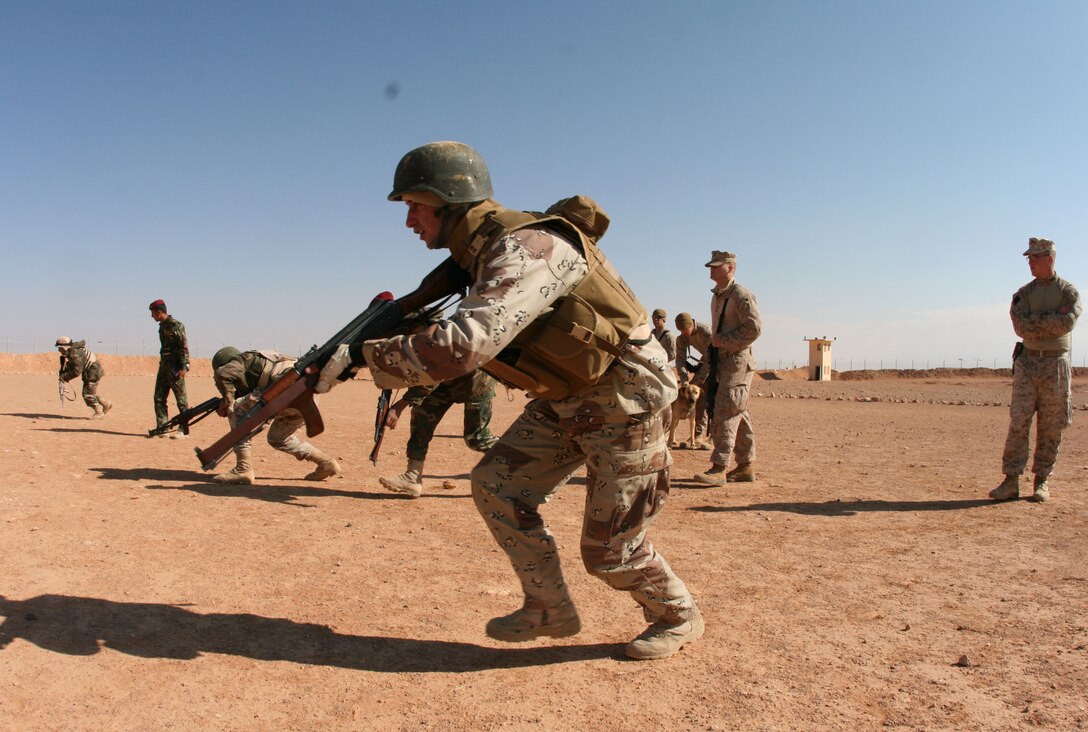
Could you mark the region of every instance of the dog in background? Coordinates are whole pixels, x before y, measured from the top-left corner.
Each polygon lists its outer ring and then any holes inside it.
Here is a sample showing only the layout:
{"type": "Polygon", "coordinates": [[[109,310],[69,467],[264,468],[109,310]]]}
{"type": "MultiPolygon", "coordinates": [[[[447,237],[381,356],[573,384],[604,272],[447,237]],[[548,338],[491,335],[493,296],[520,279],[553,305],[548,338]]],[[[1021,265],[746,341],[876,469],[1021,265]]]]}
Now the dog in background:
{"type": "Polygon", "coordinates": [[[700,387],[690,383],[684,383],[679,386],[678,396],[672,404],[672,420],[669,435],[669,448],[681,448],[696,449],[696,429],[697,421],[696,408],[701,392],[700,387]],[[687,428],[681,434],[682,441],[686,434],[687,440],[678,444],[675,440],[675,433],[678,426],[683,422],[687,422],[687,428]]]}

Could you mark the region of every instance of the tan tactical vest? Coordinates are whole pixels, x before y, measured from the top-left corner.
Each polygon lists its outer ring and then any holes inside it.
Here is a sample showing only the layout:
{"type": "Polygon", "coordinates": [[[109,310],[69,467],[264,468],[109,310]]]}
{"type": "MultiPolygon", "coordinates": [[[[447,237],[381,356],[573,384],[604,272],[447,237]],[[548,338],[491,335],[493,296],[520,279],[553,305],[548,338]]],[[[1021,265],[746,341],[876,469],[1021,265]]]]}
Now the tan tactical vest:
{"type": "Polygon", "coordinates": [[[263,390],[276,377],[283,373],[295,363],[296,359],[272,350],[262,350],[258,351],[247,351],[242,354],[242,361],[245,367],[245,380],[248,393],[256,389],[263,390]]]}
{"type": "Polygon", "coordinates": [[[549,400],[564,399],[598,383],[627,344],[633,331],[646,322],[646,311],[623,280],[612,273],[596,243],[608,225],[608,216],[588,197],[578,196],[558,202],[544,214],[506,209],[490,200],[470,209],[450,236],[449,245],[454,261],[475,276],[480,253],[509,233],[528,227],[551,229],[571,242],[584,256],[588,264],[588,273],[569,294],[559,299],[553,307],[516,335],[512,342],[493,360],[480,368],[506,384],[549,400]]]}

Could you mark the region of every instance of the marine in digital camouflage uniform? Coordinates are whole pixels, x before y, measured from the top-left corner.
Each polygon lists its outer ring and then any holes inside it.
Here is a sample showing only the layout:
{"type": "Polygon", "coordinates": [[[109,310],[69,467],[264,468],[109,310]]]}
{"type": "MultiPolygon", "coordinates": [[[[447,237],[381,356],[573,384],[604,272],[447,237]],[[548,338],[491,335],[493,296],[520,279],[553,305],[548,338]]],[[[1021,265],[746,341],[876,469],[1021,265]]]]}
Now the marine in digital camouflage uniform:
{"type": "Polygon", "coordinates": [[[715,350],[716,386],[713,408],[713,449],[710,469],[694,477],[701,482],[719,486],[726,482],[750,482],[754,481],[755,435],[748,409],[749,397],[756,364],[751,346],[761,333],[762,323],[755,296],[746,288],[735,281],[736,255],[730,252],[713,251],[710,261],[706,264],[716,285],[712,290],[711,313],[712,346],[715,350]],[[731,457],[735,457],[737,464],[733,470],[727,470],[731,457]]]}
{"type": "Polygon", "coordinates": [[[86,405],[93,410],[92,419],[101,419],[112,409],[113,404],[98,394],[98,384],[105,374],[105,370],[94,353],[87,348],[84,340],[73,342],[69,337],[59,337],[55,344],[61,356],[58,378],[66,383],[80,376],[83,382],[82,397],[86,405]]]}
{"type": "Polygon", "coordinates": [[[1032,471],[1034,475],[1032,499],[1040,503],[1050,498],[1048,479],[1055,465],[1064,430],[1072,421],[1071,382],[1071,358],[1072,332],[1082,311],[1078,292],[1074,286],[1056,275],[1054,267],[1056,251],[1053,241],[1032,237],[1025,253],[1034,279],[1014,294],[1010,310],[1014,332],[1023,340],[1015,358],[1009,427],[1002,460],[1005,480],[989,493],[993,499],[1006,500],[1019,498],[1019,476],[1026,470],[1029,448],[1029,435],[1033,416],[1036,422],[1036,442],[1032,471]]]}
{"type": "Polygon", "coordinates": [[[655,309],[652,314],[651,321],[653,326],[652,335],[661,344],[665,351],[667,357],[670,362],[675,362],[677,354],[676,339],[675,335],[665,326],[666,320],[666,311],[662,309],[655,309]]]}
{"type": "MultiPolygon", "coordinates": [[[[168,421],[167,395],[172,390],[179,413],[188,409],[185,380],[185,376],[189,369],[189,354],[185,329],[183,324],[168,313],[166,305],[162,299],[151,302],[149,306],[152,318],[159,323],[160,357],[153,397],[156,424],[159,428],[168,421]]],[[[179,439],[185,437],[181,432],[175,432],[169,436],[179,439]]]]}
{"type": "MultiPolygon", "coordinates": [[[[582,390],[558,399],[534,398],[471,472],[472,491],[476,506],[499,546],[507,553],[525,595],[522,609],[487,623],[487,635],[502,641],[523,641],[542,636],[565,637],[579,632],[581,625],[564,580],[555,539],[544,524],[539,508],[584,465],[588,469],[581,551],[586,570],[616,589],[630,593],[651,625],[626,646],[626,654],[637,659],[665,658],[703,634],[703,620],[690,592],[647,538],[647,530],[664,507],[670,488],[670,456],[666,442],[672,402],[677,393],[675,377],[661,345],[651,337],[641,304],[631,316],[632,331],[608,369],[582,390]]],[[[507,362],[496,357],[530,327],[566,306],[565,296],[585,281],[606,279],[629,291],[606,259],[567,226],[527,226],[501,234],[490,234],[494,222],[519,215],[492,201],[490,179],[480,155],[462,143],[443,142],[427,144],[408,153],[398,165],[390,200],[403,200],[408,206],[407,224],[431,249],[446,248],[473,279],[467,296],[451,317],[419,333],[366,342],[361,352],[377,386],[387,389],[454,379],[480,367],[521,374],[527,354],[538,353],[527,343],[507,362]],[[597,267],[589,267],[590,250],[597,267]]],[[[322,371],[317,390],[328,390],[351,363],[348,346],[342,346],[322,371]]],[[[550,393],[562,394],[561,388],[539,384],[550,393]]]]}
{"type": "Polygon", "coordinates": [[[406,452],[408,462],[405,472],[393,478],[382,477],[378,480],[386,489],[416,497],[422,493],[421,477],[430,443],[439,424],[452,405],[464,404],[463,437],[469,449],[484,453],[499,439],[491,433],[492,401],[495,395],[495,379],[482,371],[478,370],[441,384],[427,386],[419,385],[409,388],[403,397],[391,406],[386,419],[386,428],[394,429],[404,408],[411,406],[410,432],[406,452]]]}
{"type": "Polygon", "coordinates": [[[690,383],[701,388],[696,407],[696,434],[695,447],[699,449],[710,449],[704,438],[708,435],[709,420],[707,387],[713,369],[710,362],[712,334],[710,326],[696,321],[689,313],[681,312],[674,320],[679,333],[676,339],[676,348],[675,363],[680,383],[690,383]],[[699,355],[697,360],[692,355],[692,350],[699,355]]]}

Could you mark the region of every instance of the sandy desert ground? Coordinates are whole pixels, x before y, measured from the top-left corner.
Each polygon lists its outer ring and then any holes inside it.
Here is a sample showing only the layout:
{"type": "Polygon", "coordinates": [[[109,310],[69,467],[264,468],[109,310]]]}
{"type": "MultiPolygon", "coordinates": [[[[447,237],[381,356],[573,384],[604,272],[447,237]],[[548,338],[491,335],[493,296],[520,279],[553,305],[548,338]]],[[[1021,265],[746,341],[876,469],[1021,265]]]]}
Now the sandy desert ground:
{"type": "MultiPolygon", "coordinates": [[[[466,478],[475,458],[459,440],[461,409],[452,409],[431,449],[423,497],[414,501],[382,491],[376,477],[402,470],[407,429],[389,433],[378,468],[368,462],[376,389],[366,380],[343,385],[322,401],[328,429],[314,442],[342,460],[345,476],[319,484],[301,480],[308,467],[256,443],[258,486],[228,487],[211,483],[192,453],[225,433],[225,421],[214,416],[194,427],[190,440],[149,439],[153,359],[108,357],[101,392],[118,405],[105,420],[91,421],[81,402],[58,405],[53,358],[0,355],[0,548],[0,730],[867,730],[1067,730],[1088,728],[1088,376],[1075,380],[1075,412],[1052,483],[1053,501],[993,503],[985,494],[999,479],[1010,382],[1008,376],[889,378],[813,383],[793,378],[757,382],[752,407],[760,449],[757,483],[704,489],[690,478],[708,465],[706,452],[674,451],[673,495],[650,537],[695,592],[707,621],[707,636],[667,661],[631,662],[622,645],[645,627],[633,601],[583,573],[577,552],[584,482],[578,475],[545,507],[585,629],[574,638],[505,646],[484,636],[485,621],[520,605],[515,577],[474,511],[466,478]]],[[[205,363],[188,379],[191,404],[214,395],[205,363]]],[[[525,398],[499,393],[495,428],[509,425],[525,398]]]]}

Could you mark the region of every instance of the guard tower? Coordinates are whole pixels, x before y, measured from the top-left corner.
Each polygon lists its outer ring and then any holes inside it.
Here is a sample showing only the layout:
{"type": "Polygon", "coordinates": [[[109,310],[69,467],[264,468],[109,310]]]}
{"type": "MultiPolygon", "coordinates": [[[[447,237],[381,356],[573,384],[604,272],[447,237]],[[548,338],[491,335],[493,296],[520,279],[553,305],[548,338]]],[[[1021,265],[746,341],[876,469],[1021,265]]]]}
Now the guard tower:
{"type": "Polygon", "coordinates": [[[804,338],[809,344],[809,381],[831,381],[832,363],[831,346],[834,339],[822,338],[804,338]]]}

